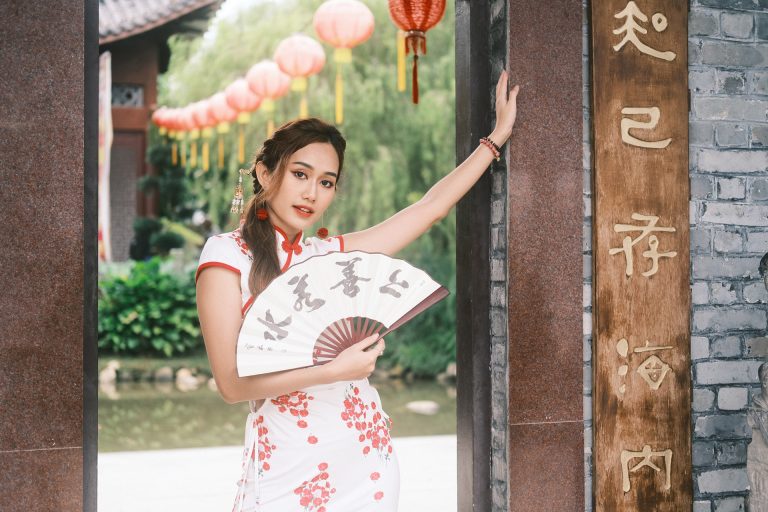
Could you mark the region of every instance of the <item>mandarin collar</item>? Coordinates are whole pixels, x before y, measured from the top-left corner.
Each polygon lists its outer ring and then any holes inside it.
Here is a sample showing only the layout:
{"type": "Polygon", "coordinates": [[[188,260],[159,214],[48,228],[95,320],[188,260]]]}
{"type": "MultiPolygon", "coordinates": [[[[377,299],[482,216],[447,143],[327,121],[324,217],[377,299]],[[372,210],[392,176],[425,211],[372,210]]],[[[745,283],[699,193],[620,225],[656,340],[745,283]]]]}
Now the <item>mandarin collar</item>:
{"type": "Polygon", "coordinates": [[[292,242],[288,238],[287,234],[279,227],[273,224],[275,231],[278,235],[278,246],[287,253],[294,253],[297,255],[301,254],[302,250],[301,242],[303,238],[303,230],[300,231],[292,242]]]}

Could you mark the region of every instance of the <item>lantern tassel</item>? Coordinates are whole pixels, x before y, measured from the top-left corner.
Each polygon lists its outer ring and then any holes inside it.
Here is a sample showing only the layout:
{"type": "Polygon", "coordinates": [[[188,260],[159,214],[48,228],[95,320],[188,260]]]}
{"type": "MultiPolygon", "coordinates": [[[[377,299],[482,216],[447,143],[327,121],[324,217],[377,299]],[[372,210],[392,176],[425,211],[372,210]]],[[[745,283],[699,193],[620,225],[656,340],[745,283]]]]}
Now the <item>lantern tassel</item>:
{"type": "Polygon", "coordinates": [[[243,164],[245,160],[244,137],[244,129],[242,124],[239,124],[238,135],[238,160],[239,164],[243,164]]]}
{"type": "Polygon", "coordinates": [[[193,141],[192,144],[190,159],[190,163],[191,167],[196,168],[197,166],[197,145],[196,141],[193,141]]]}
{"type": "Polygon", "coordinates": [[[204,171],[209,171],[209,143],[207,139],[203,142],[202,151],[202,167],[204,171]]]}
{"type": "Polygon", "coordinates": [[[405,38],[405,34],[402,30],[398,30],[397,35],[397,90],[401,92],[406,91],[406,59],[405,38]]]}
{"type": "Polygon", "coordinates": [[[308,116],[308,104],[307,100],[306,91],[303,91],[300,103],[300,118],[307,118],[308,116]]]}
{"type": "Polygon", "coordinates": [[[272,117],[270,116],[267,123],[267,138],[271,137],[275,129],[274,126],[274,121],[272,117]]]}
{"type": "Polygon", "coordinates": [[[419,100],[418,81],[418,54],[414,53],[413,67],[412,78],[412,100],[414,104],[418,104],[419,100]]]}
{"type": "Polygon", "coordinates": [[[336,97],[335,114],[335,119],[337,124],[343,124],[343,85],[341,68],[341,64],[337,64],[337,70],[335,88],[336,97]]]}
{"type": "Polygon", "coordinates": [[[186,142],[182,140],[181,149],[180,154],[181,152],[181,165],[182,167],[186,167],[186,142]]]}
{"type": "Polygon", "coordinates": [[[178,152],[177,143],[174,141],[172,145],[172,153],[171,157],[173,166],[176,166],[178,161],[177,154],[178,152]]]}
{"type": "Polygon", "coordinates": [[[224,167],[224,142],[223,138],[221,134],[219,134],[218,141],[218,168],[221,169],[224,167]]]}

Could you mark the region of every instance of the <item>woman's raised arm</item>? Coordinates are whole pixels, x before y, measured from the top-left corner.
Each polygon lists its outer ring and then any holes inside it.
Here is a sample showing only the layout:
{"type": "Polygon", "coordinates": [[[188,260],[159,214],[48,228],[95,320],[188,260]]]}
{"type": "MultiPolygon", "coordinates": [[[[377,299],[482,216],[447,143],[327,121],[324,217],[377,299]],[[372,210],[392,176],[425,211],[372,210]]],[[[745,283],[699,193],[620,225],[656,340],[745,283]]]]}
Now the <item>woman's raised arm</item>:
{"type": "MultiPolygon", "coordinates": [[[[493,160],[493,155],[490,149],[480,145],[470,156],[450,173],[441,179],[417,202],[396,213],[384,221],[370,228],[344,235],[345,251],[361,250],[368,252],[378,252],[392,256],[426,232],[432,225],[446,216],[454,205],[464,196],[483,174],[493,160]]],[[[502,146],[510,136],[516,116],[516,97],[519,90],[517,85],[507,94],[508,74],[503,71],[496,86],[496,125],[489,137],[497,146],[502,146]]]]}
{"type": "Polygon", "coordinates": [[[242,323],[239,275],[221,267],[210,267],[201,271],[197,283],[197,307],[202,332],[211,368],[219,393],[226,402],[230,404],[250,400],[257,400],[278,396],[313,385],[366,378],[375,368],[376,359],[384,349],[385,341],[374,336],[368,337],[347,349],[331,362],[324,365],[252,376],[238,377],[236,359],[237,340],[242,323]],[[374,347],[369,351],[363,350],[374,343],[374,347]]]}

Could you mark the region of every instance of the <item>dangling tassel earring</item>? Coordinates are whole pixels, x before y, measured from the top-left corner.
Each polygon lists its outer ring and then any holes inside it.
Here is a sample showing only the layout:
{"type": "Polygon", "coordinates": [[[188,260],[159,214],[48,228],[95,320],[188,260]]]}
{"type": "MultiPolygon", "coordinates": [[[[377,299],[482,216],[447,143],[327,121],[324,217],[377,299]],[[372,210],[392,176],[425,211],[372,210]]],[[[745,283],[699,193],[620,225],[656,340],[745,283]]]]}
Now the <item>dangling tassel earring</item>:
{"type": "Polygon", "coordinates": [[[266,209],[261,207],[256,209],[256,216],[258,220],[263,221],[267,219],[268,217],[268,213],[266,209]]]}
{"type": "MultiPolygon", "coordinates": [[[[327,238],[328,234],[328,232],[327,228],[323,227],[322,227],[318,229],[316,233],[319,238],[323,239],[327,238]]],[[[324,214],[323,212],[322,217],[321,224],[324,224],[324,214]]]]}
{"type": "Polygon", "coordinates": [[[243,210],[243,200],[242,175],[244,171],[242,168],[238,172],[239,175],[238,182],[235,188],[233,197],[231,205],[231,213],[235,213],[242,214],[243,210]]]}

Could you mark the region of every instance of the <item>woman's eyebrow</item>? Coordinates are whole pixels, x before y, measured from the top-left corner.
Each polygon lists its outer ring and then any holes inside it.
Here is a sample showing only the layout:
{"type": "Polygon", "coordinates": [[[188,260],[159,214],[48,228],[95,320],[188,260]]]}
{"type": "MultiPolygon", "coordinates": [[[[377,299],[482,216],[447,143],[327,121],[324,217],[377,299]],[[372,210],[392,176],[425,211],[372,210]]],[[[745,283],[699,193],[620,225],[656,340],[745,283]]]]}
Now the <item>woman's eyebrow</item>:
{"type": "MultiPolygon", "coordinates": [[[[314,171],[314,167],[307,163],[300,161],[295,161],[291,163],[298,164],[299,164],[309,169],[314,171]]],[[[337,173],[335,173],[328,171],[330,172],[326,172],[323,174],[331,176],[335,178],[338,176],[337,173]]]]}

